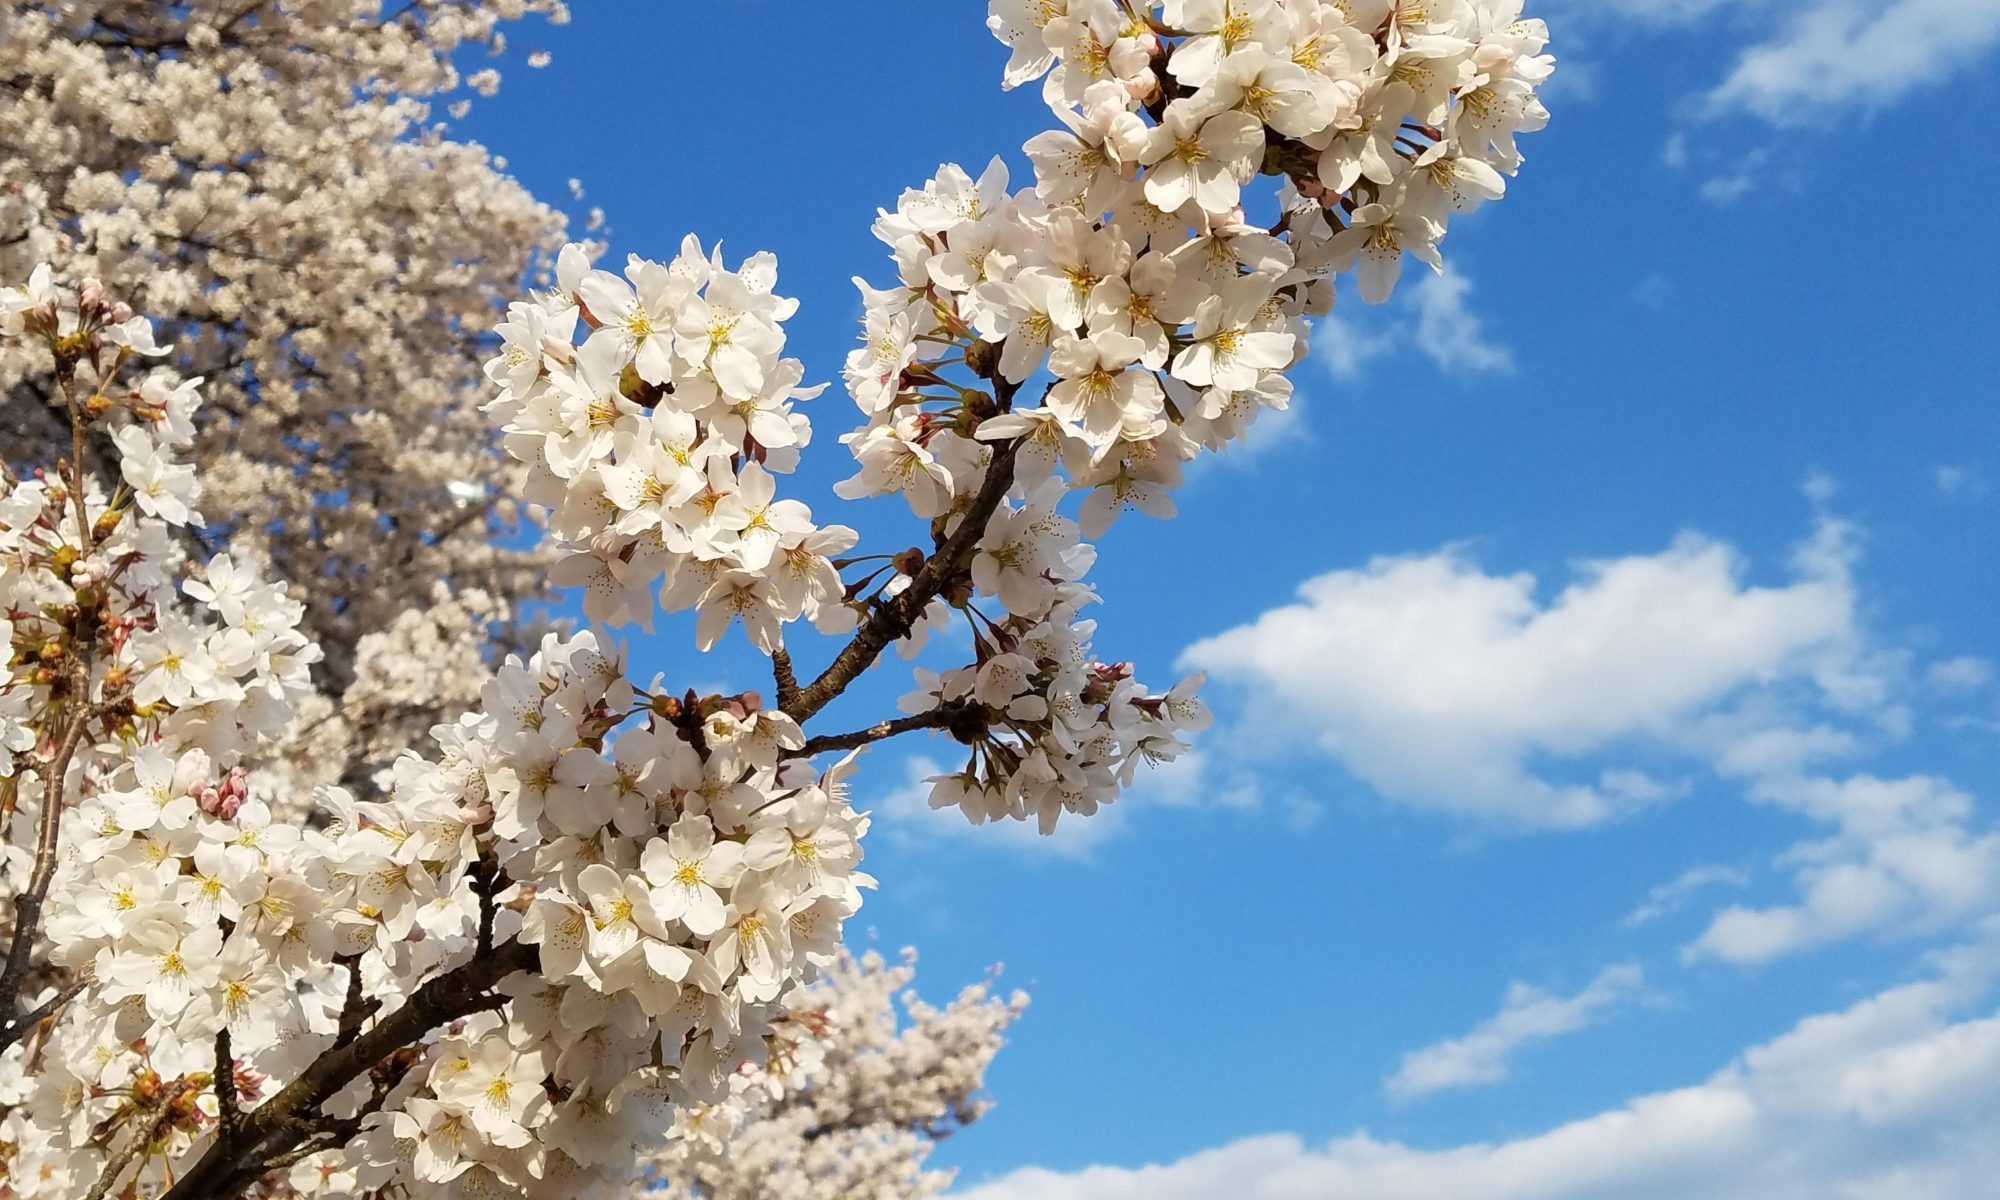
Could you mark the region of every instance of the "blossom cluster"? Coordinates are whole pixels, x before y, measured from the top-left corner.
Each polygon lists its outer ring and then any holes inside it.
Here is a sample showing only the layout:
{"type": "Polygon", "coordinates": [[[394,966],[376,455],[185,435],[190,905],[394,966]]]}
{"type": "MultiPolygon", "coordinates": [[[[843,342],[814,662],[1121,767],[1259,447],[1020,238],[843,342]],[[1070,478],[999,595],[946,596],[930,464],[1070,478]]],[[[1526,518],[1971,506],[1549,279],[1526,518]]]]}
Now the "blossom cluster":
{"type": "MultiPolygon", "coordinates": [[[[23,287],[0,289],[0,335],[31,338],[54,347],[61,387],[49,399],[56,408],[73,406],[103,429],[119,461],[110,496],[92,475],[38,472],[26,478],[0,474],[0,646],[6,653],[0,695],[8,751],[33,750],[32,733],[86,720],[106,730],[131,734],[139,729],[173,750],[196,749],[230,762],[284,728],[311,685],[309,671],[319,652],[299,630],[304,606],[226,553],[215,556],[189,578],[181,579],[187,553],[178,532],[199,519],[200,485],[192,466],[178,460],[192,440],[198,380],[174,381],[159,371],[129,382],[127,370],[159,354],[149,321],[106,299],[100,284],[59,290],[45,266],[23,287]]],[[[22,798],[34,812],[40,785],[22,798]]],[[[0,763],[0,776],[15,773],[11,758],[0,763]]]]}
{"type": "Polygon", "coordinates": [[[1027,142],[1034,186],[1014,191],[999,159],[977,176],[950,164],[875,223],[897,266],[894,286],[864,289],[864,342],[847,360],[846,383],[868,424],[844,438],[861,467],[840,495],[902,494],[914,513],[949,529],[999,474],[1009,490],[980,537],[968,584],[997,605],[998,617],[960,599],[974,628],[976,662],[923,680],[905,711],[934,714],[974,749],[963,770],[934,779],[933,805],[959,807],[974,823],[1007,815],[1051,827],[1062,811],[1089,812],[1112,797],[1138,761],[1174,756],[1179,732],[1206,724],[1191,680],[1158,697],[1133,684],[1128,667],[1091,661],[1079,612],[1094,596],[1080,580],[1095,554],[1057,507],[1065,489],[1085,490],[1080,534],[1095,538],[1128,508],[1169,517],[1184,463],[1239,438],[1260,412],[1289,405],[1288,369],[1306,355],[1309,316],[1331,309],[1334,274],[1354,267],[1364,300],[1386,300],[1407,254],[1436,267],[1447,220],[1499,195],[1521,161],[1514,137],[1546,122],[1534,89],[1552,70],[1542,22],[1522,19],[1520,0],[992,0],[989,27],[1012,49],[1007,86],[1044,78],[1043,96],[1062,125],[1027,142]],[[1260,224],[1251,184],[1261,175],[1280,179],[1260,224]],[[1032,406],[1023,389],[1046,379],[1032,406]]]}
{"type": "Polygon", "coordinates": [[[759,253],[731,272],[690,237],[670,264],[632,257],[622,275],[589,268],[582,246],[566,246],[558,260],[558,287],[542,297],[514,303],[499,330],[505,348],[486,368],[500,393],[487,408],[503,426],[507,451],[530,468],[525,497],[550,509],[549,527],[566,553],[550,574],[554,583],[584,588],[585,613],[597,622],[651,626],[656,601],[669,611],[697,609],[697,645],[706,651],[739,619],[755,645],[770,654],[782,643],[781,625],[806,617],[833,631],[852,624],[831,559],[855,545],[856,533],[844,526],[816,526],[804,503],[778,497],[775,474],[792,471],[811,435],[810,423],[793,405],[822,389],[801,387],[804,365],[783,356],[783,325],[798,303],[775,295],[776,259],[759,253]]]}
{"type": "Polygon", "coordinates": [[[71,463],[58,479],[10,480],[0,497],[1,575],[9,622],[8,726],[31,734],[17,749],[16,820],[50,828],[51,878],[14,887],[48,901],[43,927],[53,1020],[0,1071],[6,1178],[17,1197],[78,1195],[102,1175],[147,1189],[220,1187],[235,1155],[287,1119],[302,1127],[289,1185],[308,1194],[583,1196],[621,1191],[683,1105],[725,1101],[741,1071],[768,1068],[783,1077],[809,1031],[786,1022],[791,991],[837,954],[841,924],[873,881],[857,870],[867,821],[844,800],[845,761],[822,772],[802,757],[798,724],[750,696],[672,697],[633,688],[618,654],[589,632],[548,637],[532,656],[508,658],[485,684],[482,709],[436,729],[437,758],[406,752],[388,770],[379,801],[324,788],[322,819],[306,829],[276,818],[239,760],[290,718],[314,650],[296,628],[301,608],[220,557],[179,586],[179,527],[199,498],[193,473],[173,461],[198,395],[194,386],[110,387],[127,360],[152,349],[151,330],[91,284],[65,295],[40,271],[28,287],[0,293],[0,332],[40,338],[66,381],[95,372],[101,386],[62,394],[81,430],[106,421],[125,482],[109,498],[64,482],[90,478],[71,463]],[[344,1053],[357,1059],[348,1073],[313,1073],[344,1053]]]}

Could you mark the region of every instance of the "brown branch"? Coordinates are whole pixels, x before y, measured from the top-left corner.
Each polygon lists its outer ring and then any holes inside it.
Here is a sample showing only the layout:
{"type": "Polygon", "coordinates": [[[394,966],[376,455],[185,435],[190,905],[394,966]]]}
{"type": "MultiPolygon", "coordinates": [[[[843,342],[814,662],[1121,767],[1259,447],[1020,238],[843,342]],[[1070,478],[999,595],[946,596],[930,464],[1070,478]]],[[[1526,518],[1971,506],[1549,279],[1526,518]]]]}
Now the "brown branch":
{"type": "Polygon", "coordinates": [[[20,1031],[13,1040],[18,1038],[53,1015],[59,1009],[82,992],[90,981],[86,975],[80,975],[33,1009],[17,1018],[14,1023],[20,1031]]]}
{"type": "Polygon", "coordinates": [[[444,1024],[498,1005],[504,999],[490,993],[493,986],[511,973],[535,969],[539,959],[535,946],[513,940],[422,985],[403,1006],[347,1045],[322,1054],[289,1085],[243,1119],[234,1134],[223,1134],[160,1200],[227,1200],[252,1183],[277,1161],[320,1132],[337,1127],[339,1120],[321,1115],[320,1106],[384,1058],[444,1024]]]}
{"type": "Polygon", "coordinates": [[[908,732],[925,729],[947,728],[954,719],[954,710],[950,707],[942,707],[928,712],[882,722],[864,729],[842,734],[821,736],[810,739],[798,753],[798,757],[808,757],[828,751],[853,749],[908,732]]]}
{"type": "Polygon", "coordinates": [[[236,1087],[234,1057],[230,1032],[226,1025],[217,1033],[214,1046],[216,1059],[213,1087],[217,1101],[220,1129],[225,1137],[241,1123],[242,1116],[236,1087]]]}
{"type": "MultiPolygon", "coordinates": [[[[0,975],[0,1013],[5,1015],[4,1025],[0,1025],[0,1052],[17,1042],[33,1024],[15,1013],[39,932],[42,910],[57,864],[58,837],[67,771],[92,715],[81,694],[71,697],[75,709],[52,760],[42,774],[44,783],[34,867],[27,887],[15,897],[13,930],[5,970],[0,975]]],[[[78,651],[79,662],[85,661],[78,651]]]]}
{"type": "Polygon", "coordinates": [[[347,985],[337,1025],[336,1049],[350,1044],[359,1037],[363,1023],[379,1006],[379,1001],[363,998],[359,954],[337,956],[336,963],[345,967],[348,973],[347,985]]]}
{"type": "Polygon", "coordinates": [[[785,713],[801,723],[824,708],[875,662],[884,648],[910,633],[930,603],[964,567],[1012,484],[1018,441],[1010,441],[997,447],[981,487],[955,530],[923,564],[905,591],[875,609],[823,673],[793,695],[791,702],[780,705],[785,713]]]}
{"type": "Polygon", "coordinates": [[[777,701],[781,709],[794,702],[798,694],[799,689],[792,661],[787,650],[780,646],[773,653],[772,662],[777,701]]]}
{"type": "Polygon", "coordinates": [[[117,1180],[133,1162],[141,1157],[148,1147],[155,1145],[163,1131],[162,1126],[172,1120],[174,1107],[187,1092],[194,1090],[193,1083],[184,1081],[162,1091],[152,1104],[139,1110],[132,1138],[108,1162],[83,1200],[103,1200],[117,1180]]]}

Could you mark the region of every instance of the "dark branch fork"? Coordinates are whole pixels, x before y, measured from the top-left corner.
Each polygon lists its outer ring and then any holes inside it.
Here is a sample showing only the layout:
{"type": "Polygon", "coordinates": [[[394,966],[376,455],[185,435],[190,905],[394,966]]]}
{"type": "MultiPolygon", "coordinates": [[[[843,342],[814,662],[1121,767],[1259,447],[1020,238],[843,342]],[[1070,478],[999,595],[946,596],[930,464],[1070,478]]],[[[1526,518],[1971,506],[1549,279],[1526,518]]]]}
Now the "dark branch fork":
{"type": "MultiPolygon", "coordinates": [[[[885,648],[909,634],[928,606],[969,564],[973,552],[1012,486],[1019,440],[997,444],[981,486],[955,528],[921,566],[906,590],[876,607],[830,665],[808,685],[797,686],[789,657],[774,658],[781,710],[800,724],[819,712],[873,664],[885,648]]],[[[993,371],[997,412],[1009,412],[1017,386],[993,371]]],[[[997,346],[991,360],[998,362],[997,346]]],[[[821,749],[840,748],[829,744],[821,749]]]]}

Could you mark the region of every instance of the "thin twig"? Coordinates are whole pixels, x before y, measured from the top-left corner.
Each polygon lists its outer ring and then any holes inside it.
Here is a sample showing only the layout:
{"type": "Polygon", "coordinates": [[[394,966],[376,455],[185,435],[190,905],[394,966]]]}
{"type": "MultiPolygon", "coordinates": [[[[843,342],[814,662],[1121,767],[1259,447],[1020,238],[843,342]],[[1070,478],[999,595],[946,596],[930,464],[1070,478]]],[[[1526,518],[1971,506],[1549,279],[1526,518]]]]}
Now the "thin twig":
{"type": "Polygon", "coordinates": [[[173,1108],[186,1092],[193,1090],[193,1085],[184,1081],[177,1086],[163,1090],[151,1106],[140,1109],[132,1138],[107,1163],[91,1188],[83,1200],[102,1200],[129,1166],[157,1141],[161,1124],[171,1118],[173,1108]]]}
{"type": "Polygon", "coordinates": [[[216,1064],[213,1084],[218,1106],[220,1127],[224,1136],[233,1131],[242,1119],[236,1086],[234,1058],[230,1032],[226,1025],[216,1034],[215,1045],[216,1064]]]}
{"type": "Polygon", "coordinates": [[[997,447],[980,490],[953,532],[924,563],[905,590],[876,608],[824,672],[793,695],[792,702],[780,705],[785,713],[801,723],[825,707],[876,661],[883,649],[909,633],[930,603],[963,568],[1013,483],[1018,441],[1010,441],[997,447]]]}
{"type": "Polygon", "coordinates": [[[32,1010],[15,1019],[14,1024],[21,1032],[17,1034],[15,1040],[51,1016],[59,1009],[82,992],[91,980],[85,975],[80,975],[32,1010]]]}
{"type": "Polygon", "coordinates": [[[338,1021],[338,1032],[335,1049],[348,1045],[359,1036],[362,1025],[379,1005],[379,1001],[363,998],[360,962],[360,955],[341,955],[334,960],[348,970],[348,981],[342,1009],[338,1021]]]}
{"type": "Polygon", "coordinates": [[[853,749],[908,732],[925,729],[945,728],[954,718],[953,711],[947,708],[938,708],[925,713],[885,721],[864,729],[842,734],[821,736],[810,739],[798,753],[802,758],[829,751],[853,749]]]}
{"type": "Polygon", "coordinates": [[[43,776],[44,783],[42,809],[39,816],[35,864],[27,887],[15,897],[15,918],[6,968],[0,975],[0,1012],[6,1015],[5,1027],[0,1027],[0,1051],[18,1041],[27,1027],[15,1014],[21,989],[27,976],[45,899],[57,865],[58,834],[68,768],[91,716],[80,695],[73,698],[77,707],[43,776]]]}

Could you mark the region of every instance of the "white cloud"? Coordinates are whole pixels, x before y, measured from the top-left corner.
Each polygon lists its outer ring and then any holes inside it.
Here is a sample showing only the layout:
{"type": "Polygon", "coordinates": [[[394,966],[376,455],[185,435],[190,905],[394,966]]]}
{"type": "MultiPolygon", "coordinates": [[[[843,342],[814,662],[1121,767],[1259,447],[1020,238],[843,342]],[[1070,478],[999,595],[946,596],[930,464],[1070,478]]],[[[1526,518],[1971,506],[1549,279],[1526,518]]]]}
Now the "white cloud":
{"type": "Polygon", "coordinates": [[[1935,485],[1942,495],[1953,498],[1975,499],[1986,495],[1987,485],[1979,473],[1968,467],[1948,465],[1941,465],[1934,470],[1935,485]]]}
{"type": "Polygon", "coordinates": [[[1390,353],[1397,343],[1393,328],[1369,328],[1340,314],[1330,314],[1314,322],[1311,343],[1311,356],[1320,363],[1337,379],[1350,380],[1362,376],[1373,361],[1390,353]]]}
{"type": "MultiPolygon", "coordinates": [[[[1301,585],[1300,600],[1189,647],[1182,661],[1254,696],[1257,723],[1304,733],[1382,795],[1419,806],[1538,825],[1582,827],[1643,805],[1674,791],[1621,762],[1608,771],[1584,763],[1627,748],[1680,751],[1708,742],[1716,754],[1747,738],[1791,730],[1790,712],[1757,713],[1753,702],[1799,687],[1848,704],[1872,699],[1856,687],[1857,631],[1844,530],[1826,521],[1798,557],[1794,580],[1779,586],[1749,585],[1739,555],[1723,544],[1686,534],[1661,553],[1581,564],[1576,581],[1545,604],[1532,574],[1488,575],[1456,547],[1425,556],[1378,559],[1363,569],[1330,572],[1301,585]]],[[[1794,753],[1813,749],[1803,735],[1789,744],[1794,753]]]]}
{"type": "Polygon", "coordinates": [[[1922,776],[1889,780],[1864,775],[1841,780],[1802,778],[1759,781],[1751,790],[1754,799],[1796,811],[1836,830],[1829,837],[1798,843],[1778,859],[1792,869],[1798,902],[1765,908],[1733,906],[1719,913],[1686,952],[1689,958],[1711,957],[1741,963],[1760,962],[1857,934],[1881,931],[1907,935],[1932,933],[1966,916],[1988,912],[2000,901],[2000,833],[1975,834],[1967,827],[1974,813],[1972,798],[1943,780],[1922,776]]]}
{"type": "Polygon", "coordinates": [[[1709,96],[1711,110],[1749,112],[1779,126],[1820,124],[1847,110],[1884,108],[1923,86],[1933,86],[1980,61],[2000,44],[2000,0],[1814,0],[1790,7],[1778,32],[1744,51],[1725,80],[1709,96]]]}
{"type": "Polygon", "coordinates": [[[1626,928],[1635,928],[1660,919],[1684,908],[1696,893],[1715,887],[1747,887],[1751,881],[1746,873],[1737,869],[1718,865],[1704,865],[1691,868],[1673,880],[1652,888],[1645,901],[1624,919],[1623,923],[1626,928]]]}
{"type": "Polygon", "coordinates": [[[1708,90],[1704,106],[1708,115],[1750,114],[1779,127],[1827,124],[1848,113],[1883,109],[1922,88],[1941,85],[1959,72],[1975,67],[2000,45],[2000,0],[1545,0],[1553,24],[1565,28],[1655,31],[1700,24],[1704,30],[1741,45],[1721,81],[1708,90]]]}
{"type": "Polygon", "coordinates": [[[1933,688],[1940,691],[1960,693],[1979,690],[1993,679],[1993,667],[1987,660],[1974,656],[1960,656],[1932,664],[1926,672],[1926,682],[1933,688]]]}
{"type": "MultiPolygon", "coordinates": [[[[1858,935],[1934,935],[2000,904],[2000,834],[1979,825],[1972,798],[1942,778],[1830,777],[1826,766],[1906,735],[1914,719],[1897,694],[1911,689],[1906,652],[1875,644],[1857,622],[1850,530],[1826,516],[1796,552],[1789,583],[1749,585],[1740,556],[1723,544],[1686,534],[1662,553],[1583,564],[1570,586],[1544,602],[1532,575],[1488,575],[1456,548],[1323,575],[1300,587],[1301,600],[1193,645],[1182,657],[1255,705],[1238,719],[1231,753],[1255,756],[1258,730],[1288,748],[1306,738],[1388,799],[1493,821],[1554,827],[1584,827],[1685,794],[1694,776],[1744,789],[1751,801],[1793,813],[1813,828],[1772,860],[1794,896],[1717,912],[1683,956],[1751,965],[1858,935]]],[[[1637,926],[1684,906],[1700,887],[1750,881],[1724,868],[1707,867],[1660,886],[1626,921],[1637,926]]],[[[1963,659],[1934,668],[1930,684],[1979,680],[1984,660],[1963,659]]],[[[1832,499],[1832,481],[1816,475],[1807,486],[1820,505],[1832,499]]]]}
{"type": "Polygon", "coordinates": [[[1961,1200],[1991,1195],[2000,1160],[2000,1014],[1961,1020],[1958,1015],[1989,992],[1995,955],[1989,944],[1941,958],[1935,978],[1890,989],[1839,1012],[1807,1018],[1781,1037],[1752,1049],[1699,1085],[1640,1096],[1615,1109],[1514,1141],[1422,1150],[1358,1133],[1312,1149],[1291,1135],[1253,1138],[1162,1165],[1133,1168],[1094,1166],[1069,1174],[1029,1168],[957,1194],[964,1200],[1208,1200],[1218,1194],[1244,1200],[1683,1200],[1961,1200]]]}
{"type": "Polygon", "coordinates": [[[1482,320],[1465,303],[1474,286],[1470,278],[1448,269],[1443,273],[1421,277],[1415,285],[1417,316],[1414,338],[1419,349],[1446,373],[1458,375],[1512,372],[1515,365],[1511,349],[1488,340],[1482,320]]]}
{"type": "Polygon", "coordinates": [[[1768,149],[1753,149],[1743,155],[1723,172],[1706,180],[1699,189],[1701,197],[1717,207],[1730,207],[1757,189],[1760,184],[1762,174],[1770,162],[1771,155],[1768,149]]]}
{"type": "Polygon", "coordinates": [[[1512,372],[1516,367],[1511,349],[1490,339],[1481,317],[1466,304],[1475,284],[1464,274],[1449,268],[1441,274],[1424,273],[1407,279],[1386,308],[1371,310],[1359,318],[1333,314],[1315,323],[1312,354],[1338,379],[1362,377],[1376,360],[1398,352],[1419,353],[1446,375],[1463,376],[1512,372]]]}
{"type": "Polygon", "coordinates": [[[1646,276],[1634,288],[1631,294],[1633,300],[1644,307],[1657,311],[1665,310],[1673,298],[1674,288],[1671,280],[1658,272],[1646,276]]]}
{"type": "Polygon", "coordinates": [[[1464,1036],[1423,1047],[1407,1055],[1396,1072],[1385,1081],[1385,1089],[1394,1100],[1405,1101],[1442,1090],[1503,1082],[1509,1076],[1511,1056],[1522,1046],[1585,1028],[1611,1007],[1629,1001],[1641,992],[1645,981],[1640,966],[1628,963],[1607,968],[1577,994],[1565,998],[1518,981],[1509,986],[1499,1011],[1464,1036]]]}

